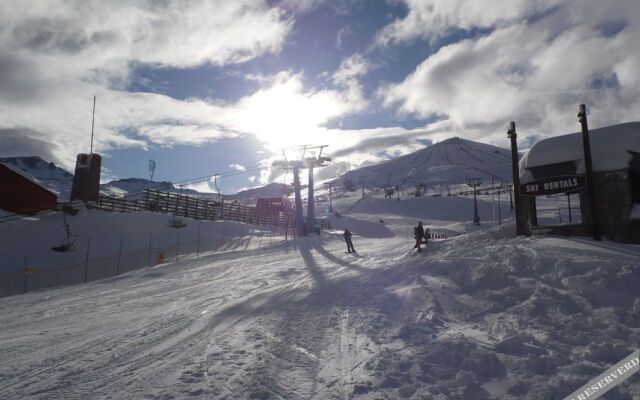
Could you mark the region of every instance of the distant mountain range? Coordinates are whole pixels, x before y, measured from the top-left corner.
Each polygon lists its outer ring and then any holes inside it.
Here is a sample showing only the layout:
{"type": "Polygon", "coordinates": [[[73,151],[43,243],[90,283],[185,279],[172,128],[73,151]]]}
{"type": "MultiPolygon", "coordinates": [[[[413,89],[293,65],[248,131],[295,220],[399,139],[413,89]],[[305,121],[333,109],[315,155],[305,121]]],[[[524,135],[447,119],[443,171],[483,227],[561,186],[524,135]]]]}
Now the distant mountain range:
{"type": "Polygon", "coordinates": [[[347,180],[352,182],[358,188],[363,177],[367,187],[391,187],[399,185],[405,187],[416,186],[421,183],[430,186],[435,185],[458,184],[465,183],[466,178],[479,178],[483,181],[488,181],[493,178],[497,180],[511,181],[512,177],[510,150],[455,137],[432,145],[422,150],[378,164],[357,169],[343,175],[333,182],[340,184],[347,180]]]}
{"type": "MultiPolygon", "coordinates": [[[[463,184],[467,178],[479,178],[484,181],[497,180],[511,181],[511,155],[509,150],[456,137],[437,143],[419,151],[378,164],[354,170],[337,178],[333,182],[340,185],[349,180],[355,188],[360,186],[363,177],[368,188],[393,186],[412,187],[422,184],[429,186],[436,185],[463,184]]],[[[37,156],[0,158],[0,163],[7,163],[24,171],[50,190],[57,194],[62,202],[69,198],[73,179],[73,175],[51,162],[46,161],[37,156]]],[[[109,195],[142,198],[144,188],[152,188],[162,191],[169,191],[205,197],[212,196],[212,193],[202,193],[192,189],[177,188],[170,182],[158,182],[140,178],[128,178],[114,181],[101,185],[101,192],[109,195]]],[[[245,190],[233,195],[224,195],[224,199],[246,201],[260,197],[279,197],[289,193],[290,186],[279,183],[271,183],[263,187],[245,190]]]]}
{"type": "Polygon", "coordinates": [[[37,156],[27,156],[25,157],[16,157],[0,158],[0,163],[8,164],[23,171],[35,179],[39,183],[57,195],[60,199],[67,200],[69,197],[73,180],[73,175],[52,162],[48,162],[37,156]]]}
{"type": "MultiPolygon", "coordinates": [[[[73,181],[73,175],[52,162],[48,162],[37,156],[27,156],[25,157],[16,157],[0,158],[0,163],[6,163],[26,173],[43,186],[58,195],[61,202],[69,199],[73,181]]],[[[122,197],[126,196],[133,199],[142,199],[145,188],[151,188],[161,191],[177,192],[189,195],[196,195],[200,197],[213,197],[212,193],[203,193],[192,189],[175,187],[173,183],[166,181],[159,182],[141,178],[127,178],[109,182],[101,185],[101,193],[108,195],[122,197]]],[[[261,197],[280,197],[288,190],[289,186],[279,183],[272,183],[263,187],[245,190],[233,195],[223,195],[223,198],[230,200],[249,200],[261,197]]]]}

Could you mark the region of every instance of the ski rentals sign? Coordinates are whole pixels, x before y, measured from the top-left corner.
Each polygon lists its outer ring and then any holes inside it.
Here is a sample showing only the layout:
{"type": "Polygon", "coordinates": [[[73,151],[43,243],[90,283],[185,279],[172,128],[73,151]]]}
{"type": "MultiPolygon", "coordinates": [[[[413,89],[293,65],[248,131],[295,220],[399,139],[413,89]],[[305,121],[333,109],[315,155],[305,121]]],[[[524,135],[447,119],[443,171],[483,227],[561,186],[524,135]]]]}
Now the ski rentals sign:
{"type": "Polygon", "coordinates": [[[571,192],[582,189],[586,187],[586,178],[582,175],[566,175],[536,180],[522,185],[521,184],[520,194],[526,196],[537,196],[571,192]]]}

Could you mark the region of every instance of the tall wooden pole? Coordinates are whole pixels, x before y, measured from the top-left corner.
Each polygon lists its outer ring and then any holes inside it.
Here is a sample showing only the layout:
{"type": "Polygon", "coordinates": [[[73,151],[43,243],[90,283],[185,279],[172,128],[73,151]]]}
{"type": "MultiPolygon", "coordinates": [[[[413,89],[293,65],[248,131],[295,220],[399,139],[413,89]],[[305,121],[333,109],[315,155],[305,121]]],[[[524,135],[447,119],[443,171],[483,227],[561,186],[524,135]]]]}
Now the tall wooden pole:
{"type": "Polygon", "coordinates": [[[586,108],[584,104],[581,104],[579,108],[578,119],[581,125],[582,131],[583,147],[586,185],[590,211],[591,219],[592,236],[595,241],[601,241],[601,236],[594,191],[592,158],[591,154],[589,134],[586,108]]]}
{"type": "Polygon", "coordinates": [[[91,243],[91,236],[89,236],[88,239],[86,255],[85,259],[84,272],[84,277],[83,279],[85,283],[87,282],[88,272],[89,257],[90,253],[91,243]]]}
{"type": "Polygon", "coordinates": [[[520,195],[519,166],[519,161],[517,143],[517,139],[516,126],[514,121],[511,122],[506,136],[510,139],[511,145],[512,171],[513,195],[515,204],[516,232],[517,236],[525,235],[529,237],[529,233],[526,228],[526,222],[524,218],[522,199],[520,195]]]}

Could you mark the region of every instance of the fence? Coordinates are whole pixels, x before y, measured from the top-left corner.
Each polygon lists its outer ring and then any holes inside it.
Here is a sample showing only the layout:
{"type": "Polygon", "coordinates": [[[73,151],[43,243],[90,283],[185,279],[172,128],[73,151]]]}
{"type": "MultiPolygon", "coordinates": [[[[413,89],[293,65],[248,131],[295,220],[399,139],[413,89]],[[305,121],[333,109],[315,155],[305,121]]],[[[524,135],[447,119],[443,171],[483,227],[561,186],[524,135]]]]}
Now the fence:
{"type": "Polygon", "coordinates": [[[151,189],[145,189],[143,201],[131,200],[121,197],[101,195],[97,207],[109,211],[135,212],[144,210],[201,220],[226,220],[261,226],[291,228],[293,227],[293,219],[291,214],[279,212],[267,209],[261,209],[236,203],[226,203],[220,198],[213,200],[202,199],[198,197],[168,192],[162,192],[151,189]]]}
{"type": "Polygon", "coordinates": [[[24,265],[20,268],[10,272],[0,273],[0,296],[4,296],[57,286],[91,282],[120,275],[134,270],[144,268],[148,269],[160,264],[177,261],[186,257],[199,257],[204,253],[211,253],[242,249],[255,249],[262,251],[285,240],[285,236],[270,230],[259,231],[253,230],[242,230],[241,236],[233,237],[216,236],[198,230],[197,240],[189,242],[181,242],[179,232],[175,244],[167,246],[154,246],[152,233],[146,248],[127,250],[124,235],[120,240],[118,248],[110,255],[102,257],[92,257],[91,237],[89,236],[83,251],[83,261],[73,264],[54,268],[50,267],[37,266],[30,263],[27,255],[24,256],[24,265]]]}

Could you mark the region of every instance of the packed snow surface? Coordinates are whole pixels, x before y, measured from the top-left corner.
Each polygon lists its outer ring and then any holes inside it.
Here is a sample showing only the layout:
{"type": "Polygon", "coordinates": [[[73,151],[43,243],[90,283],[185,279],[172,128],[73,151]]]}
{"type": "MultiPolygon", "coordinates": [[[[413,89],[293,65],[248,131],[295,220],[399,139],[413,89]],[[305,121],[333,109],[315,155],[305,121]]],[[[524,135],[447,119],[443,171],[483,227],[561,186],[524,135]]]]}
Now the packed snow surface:
{"type": "MultiPolygon", "coordinates": [[[[438,215],[440,198],[424,198],[422,203],[379,199],[361,200],[352,208],[347,201],[335,203],[342,215],[332,222],[353,225],[356,254],[347,254],[340,230],[250,249],[185,256],[181,261],[85,284],[31,292],[0,299],[0,399],[88,398],[205,399],[561,399],[640,346],[640,247],[578,238],[515,237],[513,224],[498,226],[488,223],[467,234],[430,242],[419,256],[413,249],[413,240],[406,234],[419,217],[433,230],[451,231],[464,225],[455,214],[438,215]],[[392,207],[407,202],[402,213],[392,207]],[[420,214],[418,209],[430,209],[431,215],[420,214]]],[[[607,394],[607,400],[640,398],[640,382],[632,378],[607,394]]],[[[468,216],[470,202],[455,206],[468,216]]],[[[488,204],[479,207],[485,222],[488,204]]]]}

